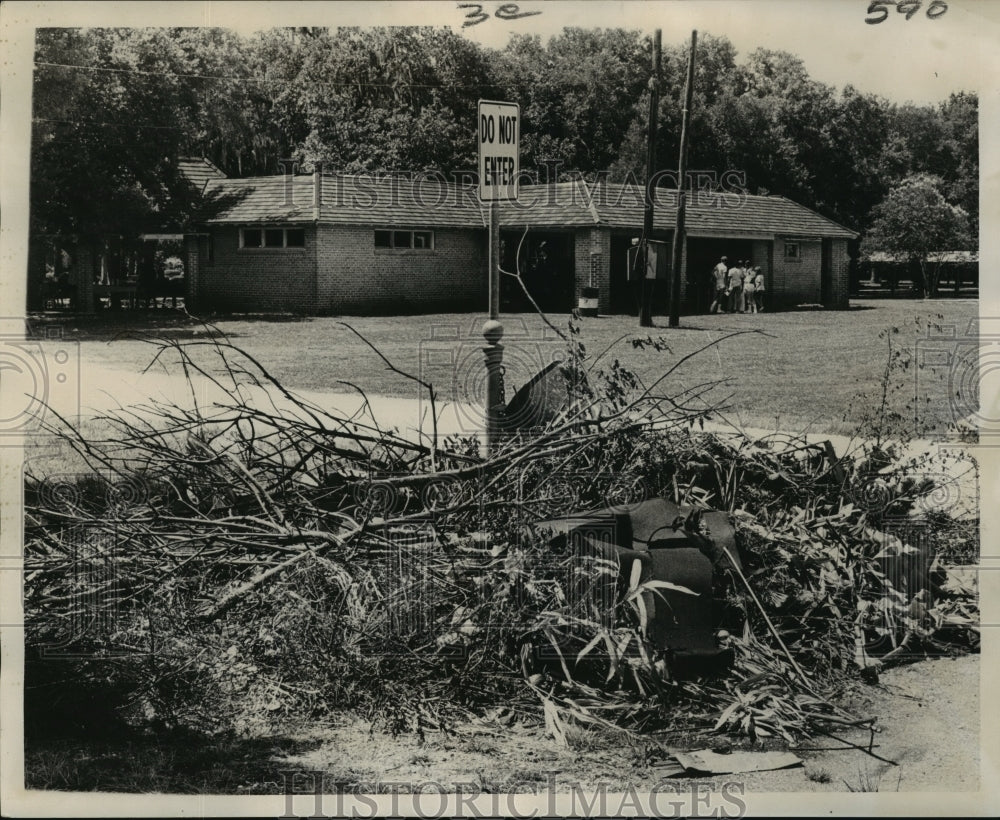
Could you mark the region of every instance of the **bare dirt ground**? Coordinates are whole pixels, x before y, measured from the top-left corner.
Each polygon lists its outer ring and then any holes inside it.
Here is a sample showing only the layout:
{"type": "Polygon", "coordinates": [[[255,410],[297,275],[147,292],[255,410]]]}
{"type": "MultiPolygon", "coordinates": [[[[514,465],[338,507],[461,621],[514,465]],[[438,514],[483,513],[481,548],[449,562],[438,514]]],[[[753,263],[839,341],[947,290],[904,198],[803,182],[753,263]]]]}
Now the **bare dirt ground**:
{"type": "MultiPolygon", "coordinates": [[[[396,737],[369,732],[368,724],[354,719],[335,725],[318,725],[306,734],[319,743],[306,753],[283,758],[283,768],[326,772],[326,788],[368,792],[407,788],[398,784],[439,784],[446,791],[477,788],[485,792],[540,792],[554,787],[559,792],[596,789],[649,791],[669,775],[667,752],[584,731],[573,737],[570,750],[556,745],[539,727],[521,725],[465,726],[455,733],[427,732],[423,741],[413,734],[396,737]]],[[[847,791],[977,791],[980,787],[980,656],[928,660],[883,672],[879,686],[858,684],[849,691],[841,704],[862,716],[878,715],[882,731],[876,737],[874,751],[899,765],[879,761],[861,751],[795,751],[805,764],[798,768],[714,778],[743,783],[747,793],[847,791]]],[[[675,738],[664,746],[672,750],[718,746],[724,738],[684,743],[675,738]]],[[[855,743],[867,745],[870,733],[866,730],[843,733],[855,743]]],[[[838,746],[835,741],[820,738],[803,745],[810,748],[838,746]]]]}

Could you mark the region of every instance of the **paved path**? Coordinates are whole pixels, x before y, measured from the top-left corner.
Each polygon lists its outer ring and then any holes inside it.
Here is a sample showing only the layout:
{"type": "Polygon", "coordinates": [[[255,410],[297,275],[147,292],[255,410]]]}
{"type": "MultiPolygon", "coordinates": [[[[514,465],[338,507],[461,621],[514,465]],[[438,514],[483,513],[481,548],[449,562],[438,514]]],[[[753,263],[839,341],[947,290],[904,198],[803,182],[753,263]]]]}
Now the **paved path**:
{"type": "MultiPolygon", "coordinates": [[[[190,406],[195,399],[203,405],[232,401],[231,397],[204,377],[193,376],[194,392],[182,376],[154,370],[143,373],[113,369],[93,361],[85,360],[81,363],[79,401],[70,389],[52,389],[49,400],[61,415],[76,415],[78,400],[80,414],[85,417],[121,406],[146,405],[158,401],[190,406]]],[[[374,417],[383,429],[394,429],[404,438],[427,441],[432,431],[430,404],[425,400],[369,395],[365,398],[356,393],[325,391],[295,390],[295,394],[325,410],[343,416],[374,417]]],[[[965,515],[978,513],[979,474],[967,457],[972,448],[964,448],[965,457],[951,460],[933,468],[935,474],[948,477],[948,487],[931,496],[929,508],[951,508],[954,514],[965,515]]],[[[483,407],[467,404],[447,403],[438,405],[438,438],[453,435],[481,435],[485,427],[483,407]]],[[[861,443],[848,437],[823,433],[809,433],[805,437],[811,444],[830,440],[839,455],[858,452],[861,443]]],[[[705,430],[713,432],[742,432],[753,438],[775,436],[776,431],[716,421],[706,423],[705,430]]],[[[292,404],[272,390],[255,389],[247,391],[255,404],[289,410],[292,404]]],[[[901,461],[931,453],[958,452],[927,440],[914,440],[903,454],[901,461]]],[[[787,433],[776,433],[787,438],[787,433]]]]}

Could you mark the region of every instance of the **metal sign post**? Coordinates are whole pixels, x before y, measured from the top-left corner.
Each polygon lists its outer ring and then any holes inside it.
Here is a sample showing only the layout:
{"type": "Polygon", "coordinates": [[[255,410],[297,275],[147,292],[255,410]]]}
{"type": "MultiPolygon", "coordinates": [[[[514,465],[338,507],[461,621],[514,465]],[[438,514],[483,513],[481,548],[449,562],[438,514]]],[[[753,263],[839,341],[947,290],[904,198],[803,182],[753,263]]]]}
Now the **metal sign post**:
{"type": "Polygon", "coordinates": [[[496,452],[503,426],[504,402],[503,368],[503,327],[499,320],[500,289],[499,285],[500,267],[499,202],[513,200],[518,198],[520,118],[519,105],[512,103],[480,100],[478,107],[478,155],[479,195],[481,202],[490,202],[489,241],[489,280],[488,293],[489,317],[482,330],[487,345],[483,348],[487,372],[486,393],[486,427],[487,449],[490,454],[496,452]]]}

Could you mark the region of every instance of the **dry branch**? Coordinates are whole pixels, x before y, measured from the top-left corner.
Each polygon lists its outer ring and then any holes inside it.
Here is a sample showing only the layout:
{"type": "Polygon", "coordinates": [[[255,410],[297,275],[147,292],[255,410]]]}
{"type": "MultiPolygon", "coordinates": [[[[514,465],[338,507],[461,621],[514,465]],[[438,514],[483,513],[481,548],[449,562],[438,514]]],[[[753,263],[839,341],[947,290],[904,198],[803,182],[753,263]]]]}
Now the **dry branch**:
{"type": "MultiPolygon", "coordinates": [[[[563,413],[531,437],[512,437],[486,459],[467,449],[452,451],[439,443],[433,386],[411,375],[431,396],[434,428],[429,447],[382,429],[363,390],[361,409],[353,415],[327,411],[286,388],[256,360],[222,338],[185,344],[163,339],[154,362],[173,356],[192,388],[190,405],[162,401],[109,412],[99,421],[113,432],[93,439],[65,424],[56,431],[95,473],[61,489],[30,476],[25,527],[26,606],[32,646],[73,639],[73,624],[94,616],[92,600],[124,620],[93,643],[142,648],[142,662],[119,662],[141,689],[204,721],[222,721],[240,698],[266,712],[275,698],[289,709],[321,709],[323,700],[361,703],[383,717],[404,712],[444,722],[443,703],[459,711],[493,698],[560,728],[576,723],[632,729],[669,725],[793,738],[860,722],[831,703],[837,680],[851,674],[857,636],[885,630],[917,634],[901,596],[878,569],[876,555],[882,548],[874,512],[847,502],[865,477],[844,457],[838,472],[809,444],[692,432],[719,405],[707,400],[717,381],[657,393],[694,353],[673,360],[664,375],[647,386],[615,366],[600,374],[571,341],[569,365],[589,375],[563,413]],[[681,683],[663,675],[663,659],[646,643],[633,589],[616,599],[612,613],[574,611],[565,575],[572,556],[556,553],[531,525],[542,518],[608,506],[599,475],[633,481],[648,493],[733,510],[744,568],[734,601],[747,625],[730,679],[681,683]],[[547,635],[559,654],[558,673],[543,680],[519,681],[520,649],[532,635],[547,635]],[[216,402],[198,403],[193,380],[205,378],[222,394],[216,402]],[[255,687],[269,695],[259,704],[246,694],[255,687]],[[597,682],[584,672],[588,662],[601,667],[597,682]],[[186,697],[175,690],[182,678],[190,688],[186,697]]],[[[959,596],[950,605],[957,618],[975,615],[975,602],[959,596]]],[[[913,504],[919,491],[900,491],[893,503],[913,504]]],[[[405,374],[348,325],[395,372],[405,374]]],[[[609,569],[595,561],[588,570],[596,578],[609,569]]],[[[739,334],[735,333],[699,348],[698,354],[739,334]]]]}

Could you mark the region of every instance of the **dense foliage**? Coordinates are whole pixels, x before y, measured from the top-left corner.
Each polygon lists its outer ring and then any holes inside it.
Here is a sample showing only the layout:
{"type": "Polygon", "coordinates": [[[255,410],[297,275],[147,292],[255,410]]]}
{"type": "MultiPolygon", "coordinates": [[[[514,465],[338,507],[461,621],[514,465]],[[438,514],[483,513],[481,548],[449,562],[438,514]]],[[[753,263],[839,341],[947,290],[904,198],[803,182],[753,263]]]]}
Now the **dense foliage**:
{"type": "Polygon", "coordinates": [[[948,202],[942,190],[943,182],[940,178],[922,174],[908,177],[872,211],[873,221],[864,244],[867,249],[890,252],[903,259],[914,259],[919,262],[924,295],[928,297],[936,295],[942,262],[930,263],[929,257],[944,248],[965,248],[970,241],[968,215],[964,209],[948,202]]]}
{"type": "MultiPolygon", "coordinates": [[[[36,36],[32,208],[36,231],[49,234],[130,233],[184,212],[186,192],[173,171],[177,156],[205,156],[233,176],[279,173],[281,159],[294,158],[306,165],[319,160],[340,171],[460,171],[474,168],[474,141],[469,137],[479,97],[518,100],[523,112],[522,166],[545,179],[555,174],[609,174],[616,180],[643,173],[650,53],[649,38],[638,31],[571,29],[543,44],[537,36],[515,36],[502,51],[488,50],[446,29],[416,28],[272,30],[244,38],[228,30],[208,29],[41,29],[36,36]]],[[[969,213],[973,235],[978,231],[978,100],[974,93],[956,93],[937,106],[898,104],[849,86],[838,90],[811,79],[799,57],[759,48],[741,60],[727,38],[705,35],[700,40],[689,158],[690,169],[744,172],[746,190],[786,195],[856,229],[866,230],[871,210],[906,176],[923,172],[943,179],[943,196],[969,213]]],[[[664,169],[675,163],[687,45],[666,46],[662,81],[658,156],[664,169]]]]}

